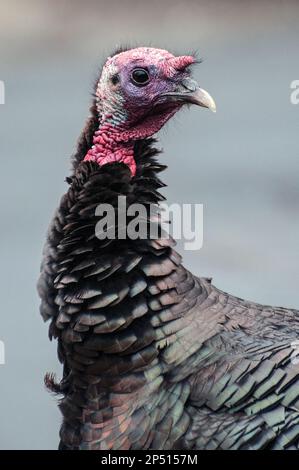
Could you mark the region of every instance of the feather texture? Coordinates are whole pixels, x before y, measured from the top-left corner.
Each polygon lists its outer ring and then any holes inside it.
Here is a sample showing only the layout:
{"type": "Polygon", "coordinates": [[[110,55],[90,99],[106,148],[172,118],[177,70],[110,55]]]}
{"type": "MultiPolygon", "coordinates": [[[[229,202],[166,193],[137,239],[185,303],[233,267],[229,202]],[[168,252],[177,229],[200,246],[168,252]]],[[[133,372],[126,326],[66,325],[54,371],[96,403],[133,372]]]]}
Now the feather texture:
{"type": "Polygon", "coordinates": [[[180,256],[175,252],[173,240],[100,240],[95,237],[95,207],[102,202],[116,203],[118,194],[127,196],[127,204],[138,202],[157,204],[161,199],[157,191],[163,185],[156,175],[165,167],[157,163],[150,138],[135,145],[137,172],[133,179],[126,165],[116,163],[100,167],[95,163],[79,162],[89,143],[93,117],[79,142],[73,177],[68,178],[69,189],[62,199],[49,230],[42,264],[39,288],[42,318],[50,321],[49,336],[58,339],[58,354],[64,368],[61,384],[55,384],[53,378],[47,376],[48,387],[62,395],[59,406],[63,415],[63,422],[60,433],[60,449],[296,449],[299,445],[299,366],[292,361],[292,342],[299,338],[299,311],[258,305],[226,294],[214,287],[209,279],[195,277],[182,266],[180,256]]]}

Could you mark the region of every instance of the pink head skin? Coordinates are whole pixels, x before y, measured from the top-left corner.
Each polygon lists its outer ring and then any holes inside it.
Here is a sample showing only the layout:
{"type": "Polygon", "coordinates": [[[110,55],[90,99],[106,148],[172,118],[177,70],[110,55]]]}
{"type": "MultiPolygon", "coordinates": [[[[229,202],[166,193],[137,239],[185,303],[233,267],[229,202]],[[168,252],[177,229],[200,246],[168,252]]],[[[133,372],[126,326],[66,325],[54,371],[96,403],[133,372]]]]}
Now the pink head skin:
{"type": "Polygon", "coordinates": [[[136,165],[134,159],[134,141],[154,135],[185,103],[192,103],[215,110],[215,103],[208,93],[198,87],[197,83],[190,78],[189,66],[195,62],[194,56],[184,56],[176,57],[165,50],[143,47],[122,52],[109,58],[104,66],[96,91],[97,105],[100,118],[99,128],[94,136],[93,145],[83,160],[96,161],[101,165],[117,161],[128,165],[134,177],[136,170],[136,165]]]}

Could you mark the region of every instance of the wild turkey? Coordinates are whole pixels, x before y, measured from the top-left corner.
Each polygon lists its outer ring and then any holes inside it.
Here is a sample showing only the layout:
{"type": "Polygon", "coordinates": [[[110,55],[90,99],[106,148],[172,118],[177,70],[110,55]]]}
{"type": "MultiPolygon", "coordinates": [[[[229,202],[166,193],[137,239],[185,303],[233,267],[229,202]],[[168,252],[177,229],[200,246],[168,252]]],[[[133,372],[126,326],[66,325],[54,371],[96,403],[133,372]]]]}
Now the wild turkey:
{"type": "Polygon", "coordinates": [[[58,339],[58,356],[63,365],[63,378],[58,385],[50,374],[46,376],[47,386],[62,396],[59,406],[63,416],[59,449],[297,449],[299,440],[299,367],[293,359],[295,342],[299,332],[299,311],[264,306],[242,300],[220,291],[208,279],[195,277],[183,266],[170,238],[142,239],[100,239],[95,235],[96,207],[102,203],[110,203],[116,208],[118,195],[126,196],[126,207],[134,203],[158,205],[162,198],[157,190],[164,185],[157,176],[165,167],[158,162],[153,136],[183,105],[192,103],[215,109],[213,99],[191,79],[189,67],[196,60],[190,56],[176,57],[166,51],[149,47],[119,51],[107,60],[96,87],[90,117],[80,138],[73,162],[73,174],[67,179],[69,189],[62,199],[48,233],[39,283],[42,317],[50,321],[49,336],[58,339]]]}

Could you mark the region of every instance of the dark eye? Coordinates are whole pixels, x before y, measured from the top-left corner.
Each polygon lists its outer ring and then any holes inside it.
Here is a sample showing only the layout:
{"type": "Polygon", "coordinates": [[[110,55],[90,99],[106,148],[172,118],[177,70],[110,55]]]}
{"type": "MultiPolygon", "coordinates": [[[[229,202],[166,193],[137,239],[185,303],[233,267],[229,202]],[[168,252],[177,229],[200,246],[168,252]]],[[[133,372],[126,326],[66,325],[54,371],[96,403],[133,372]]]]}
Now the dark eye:
{"type": "Polygon", "coordinates": [[[132,80],[135,85],[141,86],[146,85],[149,81],[150,78],[147,70],[140,68],[136,69],[132,72],[132,80]]]}

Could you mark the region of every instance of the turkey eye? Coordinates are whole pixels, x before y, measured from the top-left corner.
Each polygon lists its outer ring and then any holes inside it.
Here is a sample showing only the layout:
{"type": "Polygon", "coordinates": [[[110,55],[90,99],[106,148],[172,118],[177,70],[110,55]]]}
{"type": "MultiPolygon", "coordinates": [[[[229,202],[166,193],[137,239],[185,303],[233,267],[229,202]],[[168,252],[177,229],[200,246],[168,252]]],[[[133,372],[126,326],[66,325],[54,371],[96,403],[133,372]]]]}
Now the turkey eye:
{"type": "Polygon", "coordinates": [[[147,71],[147,70],[139,68],[140,69],[135,69],[132,73],[132,80],[134,84],[141,86],[146,85],[149,81],[149,74],[147,71]]]}

